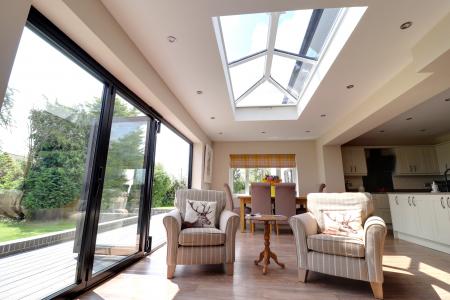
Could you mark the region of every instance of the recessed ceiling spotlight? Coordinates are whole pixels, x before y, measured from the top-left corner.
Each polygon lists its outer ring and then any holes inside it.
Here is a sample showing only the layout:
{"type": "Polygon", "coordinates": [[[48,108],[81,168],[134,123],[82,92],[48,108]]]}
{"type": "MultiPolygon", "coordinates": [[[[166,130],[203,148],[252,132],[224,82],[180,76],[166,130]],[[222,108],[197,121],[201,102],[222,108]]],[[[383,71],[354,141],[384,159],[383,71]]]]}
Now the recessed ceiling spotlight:
{"type": "Polygon", "coordinates": [[[304,131],[307,133],[308,133],[312,132],[309,130],[304,131]]]}
{"type": "Polygon", "coordinates": [[[450,98],[447,98],[443,100],[446,102],[450,102],[450,98]]]}
{"type": "Polygon", "coordinates": [[[261,134],[266,134],[266,131],[261,131],[261,134]]]}
{"type": "Polygon", "coordinates": [[[172,36],[168,36],[167,39],[170,43],[174,43],[176,41],[176,37],[172,36]]]}
{"type": "Polygon", "coordinates": [[[218,132],[219,135],[223,135],[223,132],[218,132]]]}
{"type": "Polygon", "coordinates": [[[414,119],[411,117],[409,117],[405,119],[408,121],[414,119]]]}
{"type": "Polygon", "coordinates": [[[348,85],[346,87],[347,89],[351,89],[355,86],[352,84],[348,85]]]}
{"type": "Polygon", "coordinates": [[[423,132],[427,131],[425,130],[427,129],[421,129],[418,131],[423,132]]]}
{"type": "Polygon", "coordinates": [[[325,114],[321,114],[320,117],[323,117],[321,118],[328,116],[325,114]]]}
{"type": "Polygon", "coordinates": [[[211,116],[210,119],[213,120],[216,118],[213,116],[211,116]]]}
{"type": "Polygon", "coordinates": [[[384,130],[379,130],[379,133],[384,133],[386,131],[384,130]]]}
{"type": "Polygon", "coordinates": [[[204,93],[202,92],[204,91],[198,90],[197,89],[196,94],[200,95],[204,93]]]}
{"type": "Polygon", "coordinates": [[[406,22],[400,25],[400,29],[403,30],[407,29],[411,27],[413,23],[411,21],[407,21],[409,22],[406,22]]]}

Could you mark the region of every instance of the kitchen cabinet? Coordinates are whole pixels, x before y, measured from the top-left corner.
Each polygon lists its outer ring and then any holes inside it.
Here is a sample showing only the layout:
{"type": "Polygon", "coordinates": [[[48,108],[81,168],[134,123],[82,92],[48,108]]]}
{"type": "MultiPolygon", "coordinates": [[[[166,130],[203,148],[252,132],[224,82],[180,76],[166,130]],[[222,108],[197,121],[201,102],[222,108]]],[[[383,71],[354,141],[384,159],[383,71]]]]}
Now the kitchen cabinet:
{"type": "Polygon", "coordinates": [[[403,239],[426,247],[445,252],[450,254],[450,194],[438,193],[440,194],[389,194],[389,201],[394,233],[395,238],[403,239]]]}
{"type": "Polygon", "coordinates": [[[367,171],[366,158],[365,151],[363,147],[342,147],[342,157],[343,163],[344,175],[359,176],[367,176],[367,171]]]}
{"type": "Polygon", "coordinates": [[[395,147],[396,161],[396,166],[395,171],[396,175],[432,175],[440,173],[439,168],[436,152],[434,146],[406,146],[402,147],[395,147]]]}
{"type": "Polygon", "coordinates": [[[450,168],[450,142],[446,142],[446,143],[439,144],[435,147],[439,165],[440,173],[443,174],[447,168],[450,168]]]}

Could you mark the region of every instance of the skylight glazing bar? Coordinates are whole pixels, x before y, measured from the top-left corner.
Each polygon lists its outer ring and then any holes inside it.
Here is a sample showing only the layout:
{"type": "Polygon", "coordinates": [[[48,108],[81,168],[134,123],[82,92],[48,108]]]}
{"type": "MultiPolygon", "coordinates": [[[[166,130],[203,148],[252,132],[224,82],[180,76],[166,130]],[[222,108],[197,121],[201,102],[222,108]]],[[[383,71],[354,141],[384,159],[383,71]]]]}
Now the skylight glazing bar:
{"type": "Polygon", "coordinates": [[[274,85],[277,88],[287,97],[293,101],[295,103],[299,102],[297,101],[299,100],[295,97],[287,90],[282,86],[275,80],[271,77],[269,77],[268,81],[274,85]]]}
{"type": "Polygon", "coordinates": [[[239,103],[239,102],[252,92],[263,83],[266,79],[267,78],[263,77],[252,86],[243,94],[237,99],[235,100],[235,104],[239,103]]]}
{"type": "Polygon", "coordinates": [[[314,65],[317,64],[317,60],[310,58],[305,57],[294,54],[284,51],[276,49],[274,49],[274,54],[277,55],[288,58],[307,63],[314,65]]]}
{"type": "Polygon", "coordinates": [[[267,53],[265,71],[265,76],[267,80],[270,78],[271,69],[272,65],[273,54],[276,40],[276,36],[278,29],[278,25],[279,17],[281,13],[280,12],[270,13],[270,20],[268,36],[267,53]]]}
{"type": "Polygon", "coordinates": [[[231,68],[250,61],[257,58],[262,56],[266,54],[267,50],[263,50],[263,51],[258,52],[254,54],[250,55],[235,61],[229,63],[228,66],[231,68]]]}

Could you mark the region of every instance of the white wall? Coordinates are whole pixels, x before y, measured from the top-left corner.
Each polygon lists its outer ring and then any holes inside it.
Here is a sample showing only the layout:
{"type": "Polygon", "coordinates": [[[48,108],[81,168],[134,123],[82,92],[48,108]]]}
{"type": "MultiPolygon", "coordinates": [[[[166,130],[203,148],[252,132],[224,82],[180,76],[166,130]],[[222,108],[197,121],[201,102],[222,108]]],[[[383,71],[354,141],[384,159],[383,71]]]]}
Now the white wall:
{"type": "Polygon", "coordinates": [[[318,191],[319,183],[318,179],[316,150],[314,141],[278,141],[274,142],[215,142],[213,146],[214,155],[213,160],[213,177],[211,187],[212,189],[223,190],[223,184],[229,182],[229,154],[296,154],[296,160],[299,183],[299,189],[300,195],[305,195],[310,192],[318,191]]]}

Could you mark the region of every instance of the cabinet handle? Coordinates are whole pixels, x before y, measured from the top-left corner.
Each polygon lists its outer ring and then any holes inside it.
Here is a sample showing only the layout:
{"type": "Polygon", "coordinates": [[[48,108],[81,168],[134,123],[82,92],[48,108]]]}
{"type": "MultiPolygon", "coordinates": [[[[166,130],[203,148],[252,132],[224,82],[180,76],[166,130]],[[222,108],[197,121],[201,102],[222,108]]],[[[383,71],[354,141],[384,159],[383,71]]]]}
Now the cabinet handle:
{"type": "Polygon", "coordinates": [[[408,197],[408,202],[409,206],[411,206],[410,197],[409,195],[408,197]]]}
{"type": "Polygon", "coordinates": [[[395,199],[396,205],[399,205],[398,198],[398,196],[395,196],[395,199]]]}
{"type": "Polygon", "coordinates": [[[442,208],[445,209],[445,206],[443,202],[444,197],[441,197],[440,200],[442,208]]]}
{"type": "Polygon", "coordinates": [[[412,199],[412,203],[414,207],[416,207],[416,203],[414,201],[415,197],[413,195],[412,199]]]}
{"type": "Polygon", "coordinates": [[[450,208],[450,204],[449,199],[450,201],[450,197],[447,197],[446,201],[447,203],[448,208],[450,208]]]}

